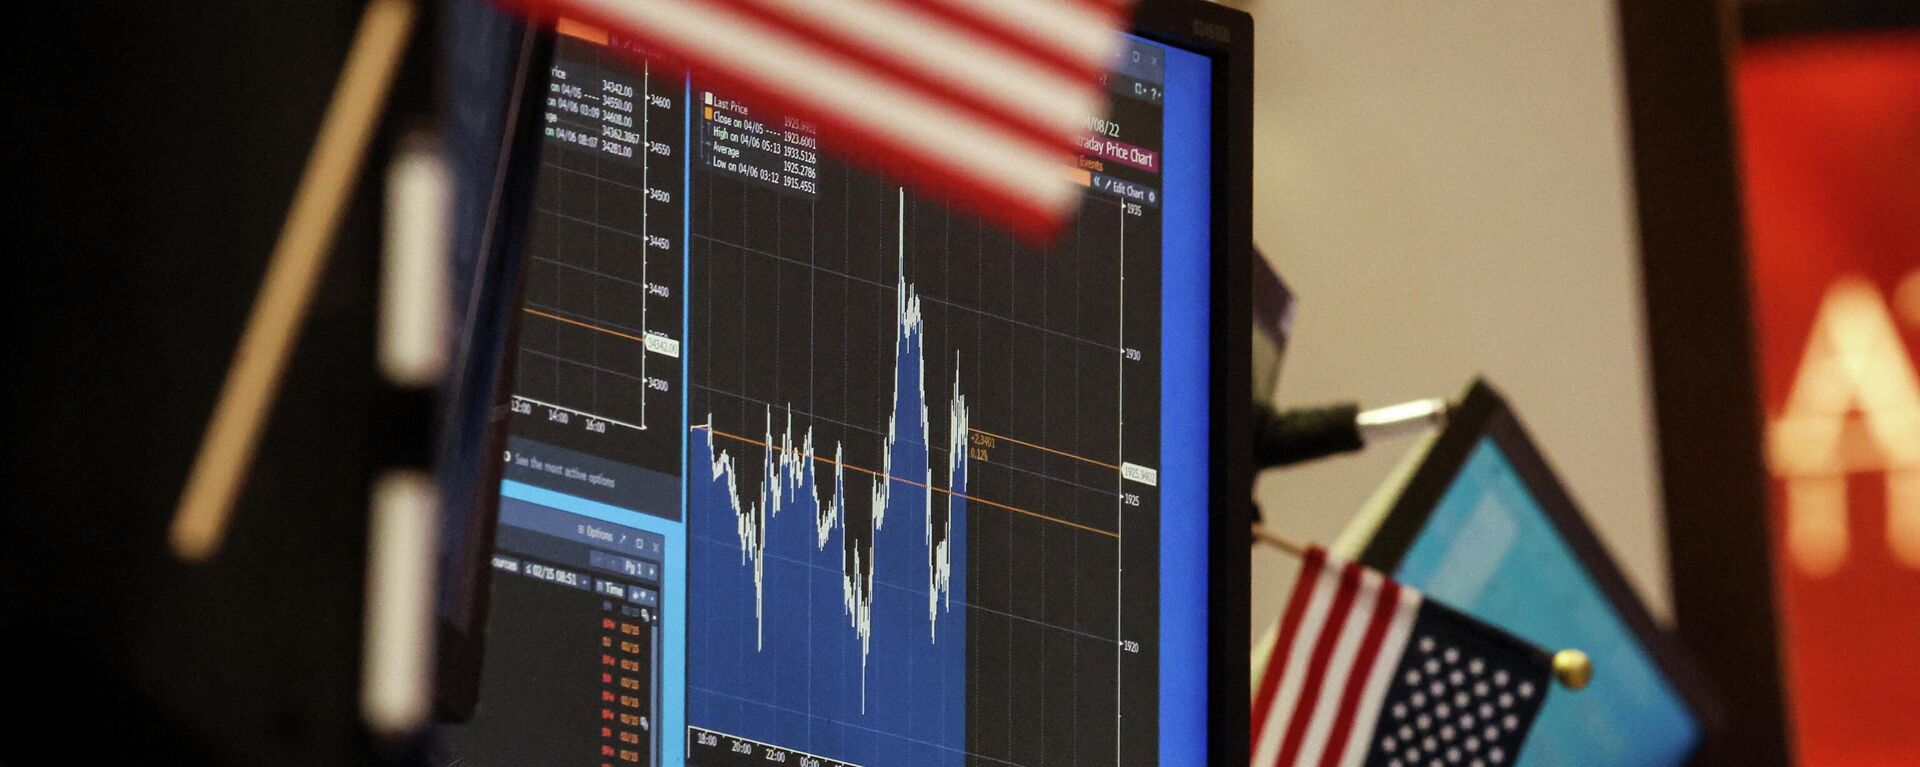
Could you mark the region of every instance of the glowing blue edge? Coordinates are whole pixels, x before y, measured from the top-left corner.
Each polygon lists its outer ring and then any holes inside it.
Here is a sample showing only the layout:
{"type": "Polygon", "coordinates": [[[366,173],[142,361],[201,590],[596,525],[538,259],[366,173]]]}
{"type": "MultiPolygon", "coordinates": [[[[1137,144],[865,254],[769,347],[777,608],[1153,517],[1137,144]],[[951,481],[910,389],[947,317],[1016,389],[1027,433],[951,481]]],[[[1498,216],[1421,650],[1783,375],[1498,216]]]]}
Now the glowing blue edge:
{"type": "MultiPolygon", "coordinates": [[[[681,139],[683,170],[681,197],[682,227],[679,234],[682,248],[681,284],[682,327],[681,334],[681,380],[680,436],[682,485],[679,527],[683,533],[675,545],[674,566],[685,571],[688,555],[685,531],[690,527],[688,437],[685,427],[690,421],[690,306],[692,174],[690,148],[693,144],[692,117],[695,107],[691,97],[691,78],[683,78],[683,133],[681,139]]],[[[663,695],[661,767],[683,767],[688,751],[688,737],[685,723],[687,662],[685,649],[690,625],[690,615],[686,610],[686,596],[689,586],[685,577],[679,577],[670,588],[678,607],[679,626],[665,659],[676,671],[672,674],[668,690],[663,695]]]]}
{"type": "Polygon", "coordinates": [[[1208,652],[1210,387],[1212,232],[1213,63],[1210,57],[1166,46],[1164,96],[1161,363],[1160,552],[1159,763],[1165,765],[1203,765],[1207,749],[1208,652]]]}

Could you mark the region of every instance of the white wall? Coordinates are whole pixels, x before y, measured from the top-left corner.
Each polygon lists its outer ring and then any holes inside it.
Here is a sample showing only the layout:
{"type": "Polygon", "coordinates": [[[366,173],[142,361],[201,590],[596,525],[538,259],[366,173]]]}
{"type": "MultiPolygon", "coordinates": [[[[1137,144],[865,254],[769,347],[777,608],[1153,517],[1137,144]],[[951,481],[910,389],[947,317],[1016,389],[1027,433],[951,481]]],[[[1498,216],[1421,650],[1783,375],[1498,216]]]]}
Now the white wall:
{"type": "MultiPolygon", "coordinates": [[[[1482,371],[1507,394],[1657,617],[1668,618],[1670,605],[1649,396],[1613,0],[1244,0],[1232,3],[1253,12],[1257,25],[1256,240],[1302,297],[1282,382],[1282,401],[1296,403],[1355,398],[1370,405],[1457,392],[1482,371]]],[[[1263,476],[1256,493],[1270,524],[1300,538],[1329,542],[1404,453],[1404,445],[1390,444],[1364,454],[1263,476]]],[[[1254,557],[1253,619],[1256,636],[1275,620],[1298,563],[1263,550],[1254,557]]]]}

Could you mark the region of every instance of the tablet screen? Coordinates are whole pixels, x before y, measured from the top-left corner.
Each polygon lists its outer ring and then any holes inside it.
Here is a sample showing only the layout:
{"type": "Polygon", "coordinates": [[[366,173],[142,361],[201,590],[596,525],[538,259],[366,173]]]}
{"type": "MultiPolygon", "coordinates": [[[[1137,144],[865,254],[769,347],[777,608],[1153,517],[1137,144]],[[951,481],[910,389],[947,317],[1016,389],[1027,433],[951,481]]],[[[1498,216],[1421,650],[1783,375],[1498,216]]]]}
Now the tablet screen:
{"type": "Polygon", "coordinates": [[[1475,445],[1397,567],[1395,578],[1548,649],[1577,648],[1589,654],[1595,671],[1590,687],[1579,691],[1560,689],[1550,694],[1518,761],[1531,767],[1655,766],[1684,764],[1701,740],[1701,725],[1683,697],[1605,595],[1494,438],[1483,436],[1475,445]]]}

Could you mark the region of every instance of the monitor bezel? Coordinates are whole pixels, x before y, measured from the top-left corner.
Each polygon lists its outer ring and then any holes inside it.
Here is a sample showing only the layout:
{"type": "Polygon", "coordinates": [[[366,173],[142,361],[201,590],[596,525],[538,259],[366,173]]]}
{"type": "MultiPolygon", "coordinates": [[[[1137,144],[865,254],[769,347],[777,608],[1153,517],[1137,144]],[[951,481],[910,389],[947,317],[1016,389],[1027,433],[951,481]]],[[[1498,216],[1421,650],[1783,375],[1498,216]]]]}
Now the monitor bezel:
{"type": "Polygon", "coordinates": [[[1252,220],[1253,21],[1248,13],[1201,0],[1144,0],[1137,6],[1133,34],[1213,59],[1213,253],[1209,398],[1211,458],[1208,571],[1207,763],[1235,764],[1249,752],[1249,703],[1245,687],[1249,672],[1250,578],[1249,532],[1243,521],[1252,510],[1251,354],[1251,266],[1253,257],[1252,220]]]}
{"type": "MultiPolygon", "coordinates": [[[[1207,763],[1233,763],[1247,754],[1247,696],[1250,574],[1245,517],[1252,505],[1250,344],[1252,229],[1252,19],[1247,13],[1201,0],[1140,0],[1131,32],[1139,37],[1205,56],[1213,61],[1211,209],[1212,251],[1209,368],[1209,492],[1207,628],[1207,763]]],[[[546,87],[542,62],[551,55],[551,28],[529,26],[515,81],[517,92],[501,151],[500,172],[489,222],[487,255],[493,264],[517,262],[523,255],[524,219],[538,162],[540,99],[517,96],[546,87]]],[[[486,567],[475,574],[475,605],[465,625],[442,623],[439,710],[442,720],[459,721],[469,716],[477,699],[486,615],[486,567]]],[[[516,312],[484,312],[519,299],[517,269],[475,302],[474,313],[515,318],[492,340],[510,345],[518,325],[516,312]]],[[[493,415],[502,414],[509,393],[513,354],[502,355],[492,377],[469,387],[465,395],[486,397],[493,415]]],[[[476,539],[461,543],[463,550],[490,552],[498,499],[473,497],[468,509],[486,523],[467,527],[476,539]]],[[[488,440],[505,435],[507,418],[491,420],[488,440]]],[[[486,496],[485,473],[473,496],[486,496]]]]}
{"type": "Polygon", "coordinates": [[[1492,440],[1586,572],[1594,579],[1602,594],[1640,642],[1698,720],[1702,748],[1723,722],[1721,699],[1675,638],[1655,621],[1624,576],[1508,403],[1488,381],[1476,378],[1457,406],[1449,412],[1448,422],[1357,557],[1358,562],[1388,574],[1395,572],[1483,438],[1492,440]]]}
{"type": "Polygon", "coordinates": [[[543,63],[552,55],[552,36],[535,24],[521,24],[514,49],[515,60],[483,231],[462,326],[455,333],[458,344],[440,415],[441,442],[437,447],[435,473],[442,497],[442,531],[458,531],[457,535],[442,534],[439,576],[442,581],[437,600],[434,717],[439,722],[464,722],[472,717],[478,702],[490,604],[493,551],[503,464],[489,458],[503,451],[510,428],[510,399],[515,367],[522,279],[531,202],[540,153],[542,100],[529,95],[543,92],[547,84],[543,63]],[[481,447],[468,451],[460,440],[477,440],[481,447]]]}

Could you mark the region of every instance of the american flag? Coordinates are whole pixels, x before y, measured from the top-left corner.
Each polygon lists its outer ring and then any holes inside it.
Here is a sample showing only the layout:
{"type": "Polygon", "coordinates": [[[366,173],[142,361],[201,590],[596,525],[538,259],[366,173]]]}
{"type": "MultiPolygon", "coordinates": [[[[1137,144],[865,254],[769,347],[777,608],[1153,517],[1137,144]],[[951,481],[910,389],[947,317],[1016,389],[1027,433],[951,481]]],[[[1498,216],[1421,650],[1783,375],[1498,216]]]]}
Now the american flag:
{"type": "Polygon", "coordinates": [[[1121,46],[1115,29],[1124,23],[1133,0],[501,0],[537,16],[566,17],[609,28],[690,65],[706,79],[763,105],[818,124],[825,147],[902,177],[1023,234],[1038,235],[1055,230],[1076,207],[1080,191],[1069,175],[1074,150],[1090,119],[1104,114],[1106,99],[1101,78],[1121,46]]]}
{"type": "Polygon", "coordinates": [[[1257,767],[1302,765],[1388,767],[1496,767],[1513,764],[1546,695],[1553,663],[1546,651],[1435,602],[1371,569],[1332,558],[1320,547],[1310,547],[1281,623],[1279,634],[1253,698],[1251,764],[1257,767]]]}

